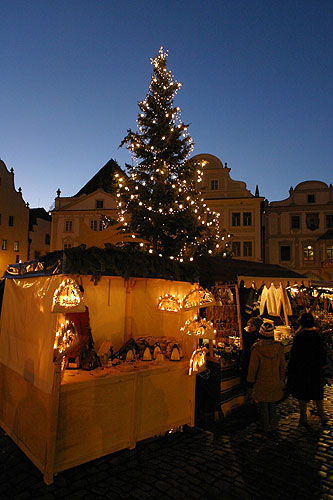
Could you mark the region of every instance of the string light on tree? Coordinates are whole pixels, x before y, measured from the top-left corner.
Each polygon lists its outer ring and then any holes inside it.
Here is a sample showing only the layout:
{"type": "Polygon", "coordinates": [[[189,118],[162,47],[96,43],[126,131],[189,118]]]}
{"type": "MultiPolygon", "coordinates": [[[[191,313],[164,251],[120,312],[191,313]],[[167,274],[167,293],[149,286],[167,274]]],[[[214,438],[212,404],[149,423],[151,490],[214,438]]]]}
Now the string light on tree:
{"type": "Polygon", "coordinates": [[[181,109],[173,103],[178,91],[181,87],[181,83],[176,81],[166,65],[168,53],[161,48],[157,56],[151,59],[153,73],[146,98],[138,103],[139,111],[137,120],[138,132],[133,132],[130,128],[120,146],[126,146],[133,160],[133,166],[126,165],[130,173],[127,178],[116,173],[119,222],[124,223],[124,231],[138,236],[150,243],[144,246],[144,250],[181,261],[191,260],[198,255],[225,251],[219,224],[219,214],[212,212],[204,202],[202,195],[197,189],[197,183],[201,182],[204,164],[188,161],[193,148],[193,141],[188,132],[188,126],[181,121],[181,109]]]}

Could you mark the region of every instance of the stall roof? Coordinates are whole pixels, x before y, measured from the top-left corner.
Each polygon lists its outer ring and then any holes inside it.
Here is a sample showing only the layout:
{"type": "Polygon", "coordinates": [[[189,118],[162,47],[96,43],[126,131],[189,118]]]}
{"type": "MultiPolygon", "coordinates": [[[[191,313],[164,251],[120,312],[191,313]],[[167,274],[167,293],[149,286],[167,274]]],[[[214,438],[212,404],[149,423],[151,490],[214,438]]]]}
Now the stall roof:
{"type": "Polygon", "coordinates": [[[89,275],[97,282],[101,276],[120,276],[126,279],[131,278],[157,278],[178,281],[197,282],[199,278],[198,268],[190,263],[181,263],[165,258],[131,249],[127,250],[110,245],[103,249],[95,247],[86,248],[85,244],[62,251],[56,251],[43,256],[38,260],[9,265],[4,278],[15,278],[19,275],[26,276],[60,274],[89,275]]]}
{"type": "Polygon", "coordinates": [[[333,281],[323,281],[311,280],[311,285],[314,287],[321,288],[325,288],[333,290],[333,281]]]}
{"type": "Polygon", "coordinates": [[[214,257],[202,257],[196,261],[200,272],[200,283],[207,285],[217,282],[234,283],[239,283],[243,280],[246,287],[254,283],[258,286],[264,283],[269,285],[273,282],[276,284],[282,283],[284,286],[288,284],[301,283],[307,284],[310,280],[302,275],[278,265],[266,264],[216,256],[214,257]]]}

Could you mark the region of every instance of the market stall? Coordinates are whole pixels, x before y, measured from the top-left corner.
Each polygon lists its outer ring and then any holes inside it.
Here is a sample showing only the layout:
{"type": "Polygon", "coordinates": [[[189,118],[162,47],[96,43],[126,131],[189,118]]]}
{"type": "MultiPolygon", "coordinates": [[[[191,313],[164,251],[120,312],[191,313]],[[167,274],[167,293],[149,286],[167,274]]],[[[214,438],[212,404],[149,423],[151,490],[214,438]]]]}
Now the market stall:
{"type": "Polygon", "coordinates": [[[289,286],[288,289],[293,304],[293,308],[297,311],[298,315],[302,312],[311,312],[315,319],[315,324],[318,329],[323,339],[328,356],[326,372],[328,378],[333,378],[333,282],[314,281],[312,280],[307,284],[289,286]]]}
{"type": "Polygon", "coordinates": [[[240,362],[242,351],[242,334],[249,318],[258,315],[273,320],[275,324],[275,339],[283,343],[287,361],[291,347],[293,330],[290,322],[293,312],[286,288],[291,284],[303,285],[309,282],[306,278],[279,266],[273,266],[230,259],[204,258],[199,262],[200,268],[200,283],[206,286],[210,286],[215,298],[215,305],[207,309],[206,315],[210,318],[216,331],[216,336],[214,340],[209,342],[209,354],[206,365],[209,372],[205,374],[205,378],[198,377],[196,397],[197,414],[213,414],[216,419],[227,414],[236,407],[245,403],[246,388],[241,379],[240,362]]]}
{"type": "Polygon", "coordinates": [[[33,273],[29,275],[6,276],[0,328],[0,425],[41,471],[47,484],[52,483],[54,475],[63,470],[124,448],[134,448],[137,442],[183,425],[194,425],[195,377],[188,374],[198,372],[198,359],[192,356],[197,346],[196,337],[180,333],[187,321],[195,321],[196,308],[174,310],[164,306],[172,297],[178,303],[198,286],[189,282],[147,278],[125,278],[118,276],[99,276],[95,282],[87,275],[55,274],[33,273]]]}

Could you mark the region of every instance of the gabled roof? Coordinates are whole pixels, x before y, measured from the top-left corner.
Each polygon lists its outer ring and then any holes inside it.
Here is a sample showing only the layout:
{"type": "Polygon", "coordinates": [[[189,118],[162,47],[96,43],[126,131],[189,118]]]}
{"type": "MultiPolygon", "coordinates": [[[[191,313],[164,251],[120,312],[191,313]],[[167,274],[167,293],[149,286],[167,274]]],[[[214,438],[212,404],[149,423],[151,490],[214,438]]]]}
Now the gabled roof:
{"type": "Polygon", "coordinates": [[[106,192],[111,194],[115,193],[114,173],[119,173],[126,176],[125,172],[121,168],[115,160],[111,159],[80,189],[74,196],[77,197],[81,196],[83,194],[90,194],[98,189],[102,189],[106,192]]]}
{"type": "Polygon", "coordinates": [[[31,208],[33,209],[29,209],[29,231],[31,231],[33,227],[33,225],[37,224],[37,219],[42,219],[51,222],[52,218],[50,214],[43,208],[31,208]]]}
{"type": "Polygon", "coordinates": [[[29,223],[34,224],[36,223],[36,219],[38,218],[43,219],[49,221],[53,220],[52,219],[51,215],[43,208],[32,208],[30,209],[29,210],[29,223]]]}

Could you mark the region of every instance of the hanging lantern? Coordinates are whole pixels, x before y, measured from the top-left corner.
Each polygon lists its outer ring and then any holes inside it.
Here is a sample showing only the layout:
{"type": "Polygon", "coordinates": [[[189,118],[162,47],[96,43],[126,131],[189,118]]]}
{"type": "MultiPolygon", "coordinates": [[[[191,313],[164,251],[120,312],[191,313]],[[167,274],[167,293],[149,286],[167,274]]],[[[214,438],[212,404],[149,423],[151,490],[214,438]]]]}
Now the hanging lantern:
{"type": "Polygon", "coordinates": [[[179,300],[174,296],[166,293],[163,297],[159,297],[158,310],[172,312],[179,312],[181,308],[181,304],[179,300]]]}
{"type": "Polygon", "coordinates": [[[190,310],[199,307],[200,303],[199,292],[199,288],[194,288],[196,289],[193,289],[184,297],[183,302],[183,309],[186,310],[190,310]]]}
{"type": "Polygon", "coordinates": [[[194,319],[186,321],[184,327],[181,328],[180,331],[182,334],[196,337],[201,338],[211,339],[215,339],[216,334],[216,330],[214,330],[212,322],[205,319],[199,318],[194,318],[194,319]]]}
{"type": "Polygon", "coordinates": [[[54,344],[54,362],[60,358],[64,357],[74,346],[78,344],[79,340],[76,328],[74,324],[71,321],[67,320],[63,323],[60,323],[55,335],[54,344]]]}
{"type": "Polygon", "coordinates": [[[199,307],[205,307],[213,304],[215,300],[214,297],[214,295],[208,290],[201,287],[199,289],[199,307]]]}
{"type": "Polygon", "coordinates": [[[62,313],[71,312],[85,312],[85,306],[83,302],[83,298],[82,293],[76,281],[68,277],[63,279],[63,280],[55,292],[54,292],[51,311],[55,313],[64,312],[62,313]]]}
{"type": "Polygon", "coordinates": [[[191,358],[190,357],[189,375],[194,375],[203,371],[206,369],[206,355],[207,349],[205,348],[199,348],[194,351],[193,352],[191,358]]]}

